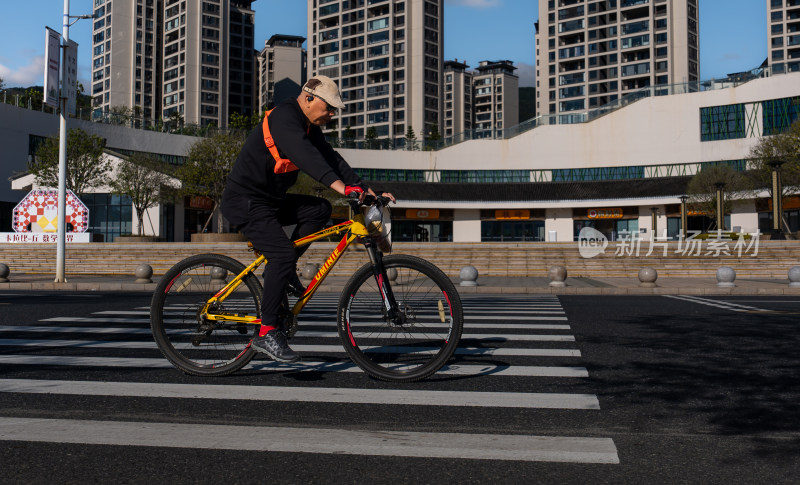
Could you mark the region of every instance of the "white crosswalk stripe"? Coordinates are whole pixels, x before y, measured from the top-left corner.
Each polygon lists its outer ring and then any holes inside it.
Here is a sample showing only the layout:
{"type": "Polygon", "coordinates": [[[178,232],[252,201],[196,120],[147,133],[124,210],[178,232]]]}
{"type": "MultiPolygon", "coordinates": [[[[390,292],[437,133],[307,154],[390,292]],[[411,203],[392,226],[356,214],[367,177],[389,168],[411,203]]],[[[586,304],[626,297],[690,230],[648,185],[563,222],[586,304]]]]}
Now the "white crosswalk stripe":
{"type": "Polygon", "coordinates": [[[388,431],[358,431],[320,428],[256,427],[162,423],[21,418],[0,418],[0,440],[5,440],[128,446],[148,446],[224,450],[241,450],[410,457],[492,460],[537,461],[608,464],[619,464],[616,447],[611,439],[451,433],[431,433],[388,431]]]}
{"type": "MultiPolygon", "coordinates": [[[[168,423],[130,422],[0,417],[0,440],[190,448],[203,448],[210,442],[202,437],[214,435],[214,449],[268,450],[277,435],[283,451],[371,455],[589,463],[620,463],[615,444],[610,438],[381,431],[360,431],[352,429],[263,428],[273,438],[261,441],[250,427],[245,441],[239,426],[168,423]]],[[[356,404],[379,406],[440,406],[454,408],[508,408],[597,412],[601,405],[594,394],[543,392],[508,391],[430,390],[337,386],[333,376],[364,373],[347,358],[336,331],[337,295],[318,294],[300,315],[300,329],[290,345],[305,358],[301,363],[285,364],[256,358],[243,370],[268,373],[325,373],[334,387],[211,384],[207,381],[189,384],[169,383],[169,379],[144,382],[126,382],[111,380],[37,379],[27,377],[0,379],[0,392],[21,395],[79,395],[88,399],[100,397],[207,400],[234,400],[356,404]]],[[[514,382],[519,379],[590,379],[588,369],[578,366],[581,355],[558,297],[546,295],[529,297],[503,296],[488,304],[486,298],[464,297],[465,331],[453,362],[441,369],[435,376],[460,376],[514,382]]],[[[149,328],[149,307],[106,310],[83,316],[61,316],[34,322],[0,326],[0,365],[15,369],[150,369],[154,372],[169,372],[174,367],[160,355],[149,328]]],[[[176,306],[167,310],[176,318],[187,309],[176,306]]],[[[431,351],[422,345],[416,351],[431,351]]]]}

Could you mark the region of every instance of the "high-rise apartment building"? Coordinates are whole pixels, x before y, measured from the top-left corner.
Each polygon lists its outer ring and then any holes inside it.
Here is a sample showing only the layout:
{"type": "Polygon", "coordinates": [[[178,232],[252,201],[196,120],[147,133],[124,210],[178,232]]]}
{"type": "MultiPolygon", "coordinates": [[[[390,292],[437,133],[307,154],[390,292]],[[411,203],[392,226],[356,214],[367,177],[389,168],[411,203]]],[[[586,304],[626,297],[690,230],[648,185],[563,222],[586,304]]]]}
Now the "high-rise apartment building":
{"type": "Polygon", "coordinates": [[[136,115],[151,119],[160,117],[161,58],[163,31],[163,0],[102,0],[94,0],[93,49],[91,94],[93,98],[92,106],[96,116],[110,112],[112,107],[136,108],[136,115]]]}
{"type": "Polygon", "coordinates": [[[503,129],[519,124],[519,77],[513,73],[516,69],[511,61],[503,60],[499,61],[481,61],[473,78],[474,127],[479,136],[481,132],[486,136],[503,137],[503,129]]]}
{"type": "Polygon", "coordinates": [[[228,110],[229,114],[237,112],[247,117],[252,114],[258,99],[256,88],[257,63],[254,38],[254,12],[251,8],[252,0],[231,0],[230,5],[229,36],[229,64],[230,73],[228,103],[228,110]]]}
{"type": "Polygon", "coordinates": [[[699,76],[698,0],[539,0],[539,20],[536,25],[537,78],[537,113],[566,115],[602,106],[640,88],[697,81],[699,76]]]}
{"type": "Polygon", "coordinates": [[[451,137],[472,130],[473,73],[467,70],[470,66],[457,60],[444,62],[444,120],[442,134],[446,137],[451,137]]]}
{"type": "Polygon", "coordinates": [[[346,108],[328,128],[342,132],[349,127],[357,138],[362,138],[370,132],[381,138],[402,139],[411,126],[420,138],[425,138],[437,127],[441,131],[442,115],[443,40],[444,0],[308,0],[308,77],[318,74],[329,76],[339,85],[346,108]]]}
{"type": "Polygon", "coordinates": [[[767,0],[768,15],[769,49],[769,62],[774,73],[791,72],[800,72],[800,0],[767,0]]]}
{"type": "Polygon", "coordinates": [[[177,112],[185,123],[226,126],[231,113],[251,114],[254,102],[255,63],[252,0],[112,0],[95,0],[95,22],[93,34],[93,79],[92,92],[96,116],[109,111],[115,106],[131,107],[147,120],[168,119],[177,112]]]}
{"type": "Polygon", "coordinates": [[[306,80],[306,50],[301,46],[306,39],[302,36],[282,35],[274,35],[265,42],[265,46],[258,55],[258,101],[259,111],[272,108],[285,99],[297,96],[306,80]]]}

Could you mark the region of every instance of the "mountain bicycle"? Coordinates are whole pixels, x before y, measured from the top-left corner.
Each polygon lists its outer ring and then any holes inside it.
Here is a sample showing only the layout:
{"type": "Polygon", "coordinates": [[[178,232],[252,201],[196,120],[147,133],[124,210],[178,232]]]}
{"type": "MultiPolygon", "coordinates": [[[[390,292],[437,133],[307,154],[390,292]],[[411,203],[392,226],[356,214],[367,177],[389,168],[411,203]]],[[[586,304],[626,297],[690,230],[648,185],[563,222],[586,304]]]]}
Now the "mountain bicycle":
{"type": "MultiPolygon", "coordinates": [[[[330,236],[344,235],[312,279],[303,295],[292,305],[284,297],[279,324],[290,339],[298,329],[297,317],[351,244],[363,244],[370,261],[354,272],[342,289],[338,302],[336,324],[340,344],[354,363],[369,375],[381,380],[407,382],[423,379],[438,371],[452,356],[460,341],[463,325],[462,305],[459,295],[450,279],[432,263],[410,255],[384,255],[388,239],[387,228],[391,221],[387,198],[367,196],[362,204],[352,198],[348,201],[355,215],[352,219],[294,241],[294,246],[299,247],[330,236]]],[[[201,254],[184,259],[168,270],[158,284],[151,302],[151,326],[154,338],[163,355],[174,365],[185,373],[204,376],[219,376],[233,373],[248,364],[256,353],[251,348],[252,339],[258,333],[263,287],[255,271],[268,261],[256,251],[256,259],[248,267],[233,258],[217,254],[201,254]]],[[[339,347],[312,346],[313,351],[338,352],[339,347]]],[[[309,338],[324,338],[334,333],[309,332],[309,338]]]]}

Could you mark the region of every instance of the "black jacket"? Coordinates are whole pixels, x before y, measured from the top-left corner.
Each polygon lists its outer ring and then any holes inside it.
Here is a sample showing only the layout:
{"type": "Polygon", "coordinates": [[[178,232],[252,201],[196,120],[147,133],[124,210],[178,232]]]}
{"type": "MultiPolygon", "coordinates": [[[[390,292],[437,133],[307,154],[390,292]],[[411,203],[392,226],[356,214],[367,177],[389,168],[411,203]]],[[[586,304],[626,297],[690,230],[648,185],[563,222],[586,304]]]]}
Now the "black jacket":
{"type": "MultiPolygon", "coordinates": [[[[337,178],[349,185],[361,183],[360,179],[348,164],[330,145],[325,139],[320,127],[312,124],[307,132],[305,117],[296,99],[291,98],[278,105],[271,113],[268,120],[271,134],[281,157],[288,159],[300,169],[328,188],[337,178]]],[[[298,171],[279,174],[274,173],[275,161],[266,146],[264,141],[262,124],[259,124],[247,138],[228,178],[226,189],[269,204],[279,204],[286,192],[297,181],[298,171]]]]}

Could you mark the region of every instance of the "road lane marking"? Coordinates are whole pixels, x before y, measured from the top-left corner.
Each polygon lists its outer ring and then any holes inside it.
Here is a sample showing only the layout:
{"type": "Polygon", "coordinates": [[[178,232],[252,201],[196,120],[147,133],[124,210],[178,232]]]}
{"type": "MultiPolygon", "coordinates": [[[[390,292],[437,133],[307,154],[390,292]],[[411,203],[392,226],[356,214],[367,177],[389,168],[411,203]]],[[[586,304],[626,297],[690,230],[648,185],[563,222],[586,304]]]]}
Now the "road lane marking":
{"type": "MultiPolygon", "coordinates": [[[[23,355],[0,355],[0,364],[13,365],[31,365],[138,368],[173,368],[172,364],[163,358],[89,357],[77,356],[23,355]]],[[[437,375],[479,375],[529,377],[559,377],[582,378],[588,377],[588,371],[583,367],[557,366],[525,366],[505,364],[450,364],[437,371],[437,375]]],[[[324,362],[305,361],[298,363],[284,363],[269,361],[253,360],[244,369],[278,372],[333,372],[362,373],[363,371],[350,361],[324,362]]]]}
{"type": "Polygon", "coordinates": [[[761,312],[765,312],[769,311],[760,308],[723,301],[703,298],[687,295],[664,295],[665,297],[680,300],[691,302],[699,304],[733,311],[742,312],[752,311],[761,312]]]}
{"type": "Polygon", "coordinates": [[[306,428],[108,421],[26,418],[0,418],[0,440],[101,445],[164,447],[198,449],[297,452],[305,453],[490,460],[607,464],[619,464],[619,459],[615,444],[611,438],[560,437],[515,435],[417,432],[384,430],[359,431],[325,428],[306,428]]]}
{"type": "Polygon", "coordinates": [[[576,394],[504,392],[434,391],[418,390],[297,387],[226,385],[211,385],[115,382],[15,379],[0,379],[0,392],[94,396],[138,397],[265,401],[342,403],[470,407],[532,408],[539,409],[575,409],[600,410],[598,398],[592,394],[576,394]]]}
{"type": "MultiPolygon", "coordinates": [[[[136,341],[121,341],[63,340],[6,339],[0,339],[0,346],[39,347],[99,348],[112,349],[157,349],[156,342],[136,341]]],[[[455,350],[456,355],[520,356],[573,357],[580,357],[580,351],[571,349],[538,349],[483,347],[460,347],[455,350]]],[[[312,345],[292,344],[292,348],[297,351],[311,353],[315,352],[326,353],[345,354],[344,349],[339,345],[312,345]]],[[[422,352],[428,350],[432,351],[439,350],[432,347],[428,348],[407,348],[409,352],[422,352]]]]}

